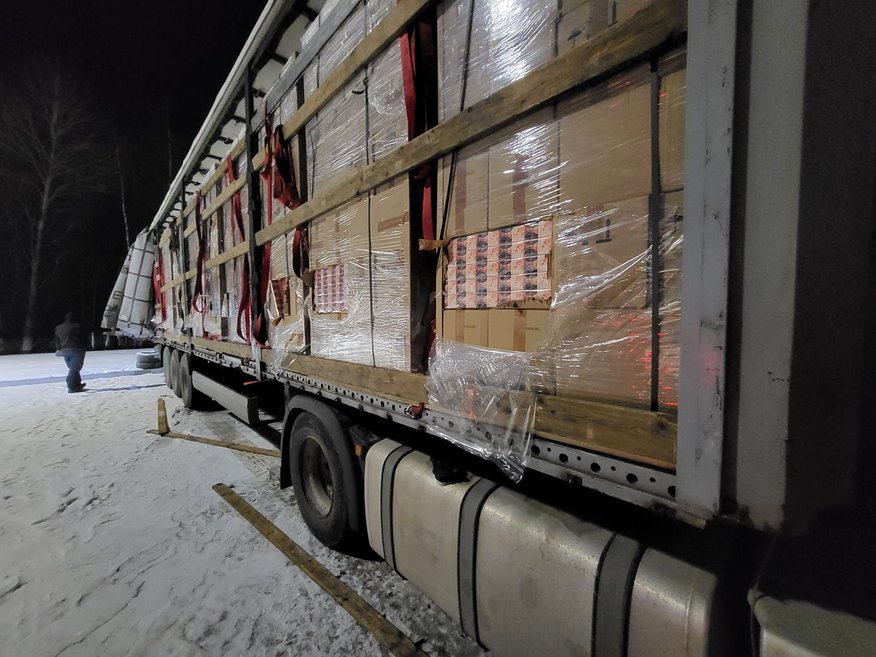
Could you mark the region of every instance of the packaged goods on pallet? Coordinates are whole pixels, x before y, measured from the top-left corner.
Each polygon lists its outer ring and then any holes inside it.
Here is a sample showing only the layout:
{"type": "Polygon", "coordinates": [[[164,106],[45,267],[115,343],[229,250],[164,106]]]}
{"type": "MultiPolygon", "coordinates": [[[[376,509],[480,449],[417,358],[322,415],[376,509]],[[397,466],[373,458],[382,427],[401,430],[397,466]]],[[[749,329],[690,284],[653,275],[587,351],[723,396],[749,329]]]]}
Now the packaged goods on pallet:
{"type": "MultiPolygon", "coordinates": [[[[465,418],[445,437],[479,453],[482,449],[484,426],[497,423],[495,409],[505,409],[502,434],[493,458],[512,472],[528,451],[529,427],[537,393],[656,410],[677,406],[678,340],[683,203],[684,51],[650,65],[631,69],[443,158],[438,177],[438,211],[441,236],[448,240],[438,281],[437,322],[439,337],[430,365],[430,399],[435,406],[464,412],[465,418]],[[528,352],[525,377],[504,382],[497,376],[505,350],[528,352]],[[452,380],[466,358],[477,364],[469,382],[452,380]]],[[[439,6],[440,109],[445,119],[481,100],[561,52],[615,22],[625,20],[647,3],[581,3],[558,14],[555,6],[536,3],[519,13],[498,11],[498,3],[469,3],[463,0],[439,6]]]]}
{"type": "MultiPolygon", "coordinates": [[[[406,176],[311,222],[308,229],[313,287],[311,300],[302,298],[301,315],[295,319],[294,338],[288,341],[289,329],[271,339],[271,347],[285,352],[304,350],[304,313],[306,307],[310,326],[309,353],[315,356],[405,371],[412,370],[412,335],[425,331],[411,306],[411,254],[413,237],[410,230],[408,181],[406,176]]],[[[368,65],[367,71],[353,80],[320,110],[307,126],[307,189],[311,198],[325,192],[353,168],[383,156],[407,141],[407,124],[399,44],[393,43],[368,65]]],[[[395,4],[382,0],[359,5],[328,40],[305,71],[305,96],[314,92],[347,55],[395,4]]],[[[302,40],[305,47],[315,36],[315,25],[324,21],[322,17],[309,28],[302,40]]],[[[289,289],[302,284],[294,275],[289,277],[289,289]]],[[[285,115],[294,116],[294,110],[286,108],[285,115]]],[[[282,238],[274,239],[274,251],[282,238]]],[[[279,218],[275,208],[272,219],[279,218]]]]}

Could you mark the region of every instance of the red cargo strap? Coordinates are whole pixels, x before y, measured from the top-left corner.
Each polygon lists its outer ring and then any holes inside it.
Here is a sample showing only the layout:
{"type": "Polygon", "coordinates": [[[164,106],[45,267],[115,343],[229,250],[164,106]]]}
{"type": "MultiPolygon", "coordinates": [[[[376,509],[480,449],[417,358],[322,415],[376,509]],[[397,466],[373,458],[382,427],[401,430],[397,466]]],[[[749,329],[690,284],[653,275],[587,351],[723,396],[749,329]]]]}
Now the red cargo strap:
{"type": "Polygon", "coordinates": [[[203,197],[199,191],[197,191],[195,201],[194,218],[198,243],[198,251],[196,269],[196,281],[191,304],[193,311],[204,313],[204,308],[203,299],[201,298],[205,286],[203,280],[207,249],[206,246],[206,233],[203,229],[201,223],[201,208],[203,201],[203,197]]]}
{"type": "MultiPolygon", "coordinates": [[[[428,79],[433,73],[432,68],[433,34],[431,21],[421,19],[412,24],[400,38],[401,58],[404,94],[409,141],[434,126],[434,120],[426,104],[428,96],[428,79]],[[418,71],[418,61],[423,70],[418,71]]],[[[431,180],[434,172],[434,162],[429,162],[418,168],[412,175],[417,184],[417,194],[421,199],[421,206],[420,210],[423,240],[435,240],[435,235],[432,202],[431,180]]]]}
{"type": "Polygon", "coordinates": [[[164,276],[163,257],[161,251],[159,250],[153,266],[153,286],[155,299],[160,306],[161,324],[166,320],[166,311],[164,295],[161,290],[164,285],[164,276]]]}
{"type": "MultiPolygon", "coordinates": [[[[249,257],[247,253],[243,257],[241,298],[238,307],[236,322],[236,329],[238,337],[248,343],[250,342],[251,329],[250,324],[250,308],[251,304],[249,282],[249,257]]],[[[232,241],[236,244],[243,242],[245,238],[245,231],[242,213],[242,202],[239,190],[233,194],[231,199],[232,211],[232,241]]],[[[232,185],[236,180],[233,161],[230,155],[226,159],[226,186],[232,185]]]]}
{"type": "MultiPolygon", "coordinates": [[[[286,209],[294,209],[301,204],[296,181],[291,143],[283,140],[282,128],[275,130],[266,102],[264,107],[265,127],[264,166],[260,176],[266,182],[265,225],[271,225],[273,214],[273,200],[278,199],[286,209]]],[[[267,319],[265,309],[270,281],[271,257],[271,242],[264,244],[259,286],[260,296],[258,309],[253,329],[253,333],[257,343],[263,347],[267,345],[267,319]]]]}
{"type": "Polygon", "coordinates": [[[305,226],[298,226],[295,230],[293,239],[292,260],[292,266],[294,274],[300,279],[303,277],[304,272],[309,269],[309,244],[305,226]]]}

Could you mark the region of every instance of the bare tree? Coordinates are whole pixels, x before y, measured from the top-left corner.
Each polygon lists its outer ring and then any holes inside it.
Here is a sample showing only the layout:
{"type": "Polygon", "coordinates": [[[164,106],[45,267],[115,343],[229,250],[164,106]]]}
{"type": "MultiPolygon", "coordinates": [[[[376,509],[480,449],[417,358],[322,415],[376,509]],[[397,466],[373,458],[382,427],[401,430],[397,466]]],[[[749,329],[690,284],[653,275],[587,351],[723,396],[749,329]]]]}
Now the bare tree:
{"type": "Polygon", "coordinates": [[[26,295],[21,350],[28,353],[34,346],[34,322],[40,292],[56,273],[60,258],[47,258],[46,248],[52,244],[63,250],[84,201],[103,190],[106,177],[112,170],[110,154],[100,116],[73,75],[59,66],[44,64],[23,72],[14,80],[0,80],[0,157],[9,201],[4,206],[9,233],[14,235],[22,251],[22,267],[26,274],[26,295]]]}
{"type": "Polygon", "coordinates": [[[125,238],[125,248],[128,249],[131,243],[129,223],[126,209],[125,186],[120,149],[118,138],[115,138],[115,156],[119,179],[120,189],[121,208],[124,226],[125,238]]]}

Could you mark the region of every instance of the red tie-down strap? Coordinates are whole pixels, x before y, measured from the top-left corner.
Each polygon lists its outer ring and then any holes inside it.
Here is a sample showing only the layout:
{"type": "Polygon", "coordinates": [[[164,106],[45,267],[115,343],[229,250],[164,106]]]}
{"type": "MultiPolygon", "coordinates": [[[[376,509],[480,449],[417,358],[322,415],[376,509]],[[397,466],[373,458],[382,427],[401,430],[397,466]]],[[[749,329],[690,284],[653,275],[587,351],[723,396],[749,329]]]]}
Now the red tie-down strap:
{"type": "MultiPolygon", "coordinates": [[[[297,187],[291,143],[283,140],[282,128],[275,130],[266,103],[264,107],[265,127],[264,165],[260,175],[266,184],[265,225],[271,225],[273,214],[273,203],[276,198],[286,209],[295,209],[301,202],[297,187]]],[[[263,248],[262,265],[259,274],[259,283],[260,299],[253,329],[254,338],[260,346],[266,346],[268,337],[268,325],[265,309],[270,281],[271,257],[271,243],[267,242],[263,248]]]]}
{"type": "Polygon", "coordinates": [[[292,261],[293,272],[299,279],[303,279],[304,274],[309,268],[309,242],[305,226],[298,226],[295,230],[293,238],[292,261]]]}
{"type": "Polygon", "coordinates": [[[206,231],[203,230],[201,216],[201,209],[203,201],[203,197],[199,191],[197,191],[195,201],[194,218],[198,243],[198,250],[196,268],[196,281],[191,304],[192,310],[204,314],[205,308],[202,297],[205,286],[204,283],[204,264],[206,260],[207,247],[206,242],[206,231]]]}
{"type": "MultiPolygon", "coordinates": [[[[248,343],[250,342],[251,331],[250,318],[251,313],[250,309],[251,305],[249,282],[249,257],[246,253],[243,257],[242,278],[242,287],[236,322],[236,329],[238,337],[248,343]]],[[[241,196],[239,190],[233,194],[231,199],[232,215],[232,240],[235,246],[245,240],[245,230],[243,221],[241,196]]],[[[226,185],[229,186],[235,183],[237,178],[234,169],[234,163],[230,154],[226,159],[226,185]]]]}
{"type": "MultiPolygon", "coordinates": [[[[437,86],[437,74],[434,36],[435,12],[434,8],[423,13],[400,37],[400,43],[403,84],[409,141],[437,125],[437,107],[435,90],[437,86]]],[[[423,239],[434,240],[435,236],[432,190],[432,182],[436,170],[434,161],[420,167],[411,174],[415,184],[415,198],[419,201],[412,210],[420,215],[423,239]]]]}
{"type": "Polygon", "coordinates": [[[161,324],[166,320],[166,309],[164,296],[161,290],[164,284],[164,279],[163,256],[159,250],[153,266],[153,281],[154,297],[160,309],[161,324]]]}

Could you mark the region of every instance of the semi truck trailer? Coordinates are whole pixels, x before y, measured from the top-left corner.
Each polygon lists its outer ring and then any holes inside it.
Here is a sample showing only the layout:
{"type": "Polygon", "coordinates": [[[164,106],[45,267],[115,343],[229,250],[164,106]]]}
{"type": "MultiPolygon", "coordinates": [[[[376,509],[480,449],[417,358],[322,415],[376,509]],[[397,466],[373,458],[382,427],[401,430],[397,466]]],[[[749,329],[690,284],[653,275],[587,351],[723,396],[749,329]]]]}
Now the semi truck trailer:
{"type": "Polygon", "coordinates": [[[876,35],[876,8],[866,3],[740,0],[331,0],[323,6],[298,0],[269,0],[142,240],[154,259],[151,326],[169,384],[190,409],[211,398],[253,423],[261,400],[283,396],[280,487],[291,487],[307,527],[328,547],[366,544],[458,621],[464,632],[497,655],[876,655],[873,466],[874,211],[876,75],[867,63],[876,35]]]}

